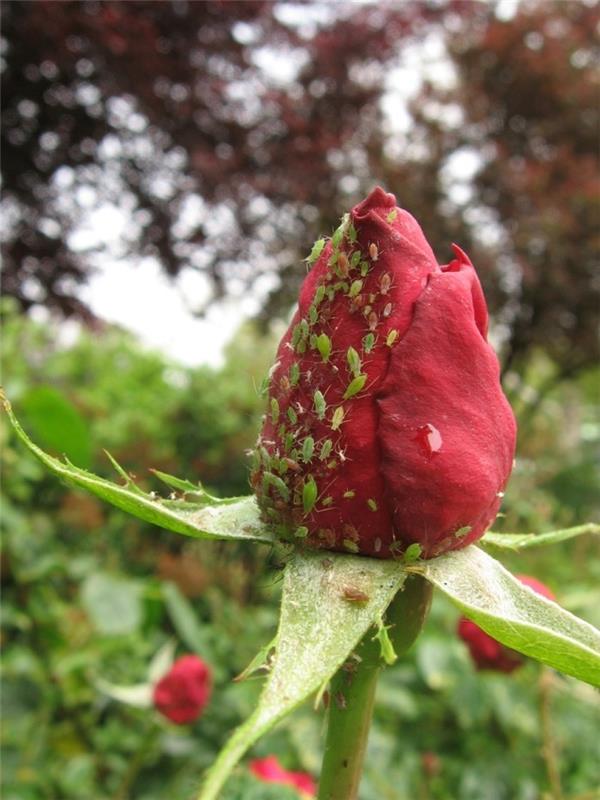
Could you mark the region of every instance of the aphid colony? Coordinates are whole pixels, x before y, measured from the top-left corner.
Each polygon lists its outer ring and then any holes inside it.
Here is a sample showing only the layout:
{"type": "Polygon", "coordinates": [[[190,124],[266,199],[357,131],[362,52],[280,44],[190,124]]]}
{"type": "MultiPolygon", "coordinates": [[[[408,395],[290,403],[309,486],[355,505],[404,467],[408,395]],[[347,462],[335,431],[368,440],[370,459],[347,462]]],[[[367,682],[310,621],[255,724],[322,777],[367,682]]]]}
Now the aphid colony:
{"type": "MultiPolygon", "coordinates": [[[[316,526],[305,524],[308,516],[333,508],[334,499],[327,491],[346,458],[344,423],[352,413],[352,405],[369,386],[368,363],[376,347],[392,348],[399,332],[388,329],[378,338],[378,327],[392,314],[393,304],[390,297],[392,276],[374,267],[380,256],[378,244],[372,241],[362,246],[348,214],[329,240],[318,239],[306,260],[311,265],[326,258],[326,267],[303,314],[297,313],[294,324],[280,346],[288,350],[276,362],[263,389],[269,392],[268,417],[252,456],[251,484],[257,495],[265,520],[275,526],[282,539],[305,539],[316,526]],[[349,346],[346,332],[340,330],[339,320],[348,317],[348,312],[361,323],[364,332],[349,346]]],[[[333,548],[340,537],[324,524],[310,540],[313,545],[333,548]]],[[[357,552],[359,535],[355,527],[347,522],[343,524],[341,546],[349,552],[357,552]]],[[[336,503],[351,501],[356,489],[349,485],[336,499],[336,503]]],[[[377,511],[376,499],[366,498],[366,508],[377,511]]]]}

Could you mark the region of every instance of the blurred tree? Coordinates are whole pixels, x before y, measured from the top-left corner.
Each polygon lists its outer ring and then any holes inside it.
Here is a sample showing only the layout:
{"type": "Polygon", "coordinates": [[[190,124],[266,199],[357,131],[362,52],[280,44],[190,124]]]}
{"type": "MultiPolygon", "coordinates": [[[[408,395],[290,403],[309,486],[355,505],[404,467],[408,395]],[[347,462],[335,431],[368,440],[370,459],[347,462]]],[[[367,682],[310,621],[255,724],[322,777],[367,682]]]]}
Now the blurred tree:
{"type": "Polygon", "coordinates": [[[597,74],[594,69],[595,38],[600,18],[598,3],[545,0],[541,2],[522,2],[512,19],[478,18],[446,39],[456,74],[456,85],[446,92],[428,83],[411,107],[414,123],[409,143],[425,142],[425,153],[419,163],[389,164],[388,185],[407,180],[410,198],[418,197],[425,207],[436,202],[439,213],[438,229],[444,228],[467,247],[484,278],[488,299],[504,331],[504,369],[513,368],[522,373],[534,349],[544,350],[556,364],[545,388],[598,362],[596,328],[600,303],[600,282],[597,269],[600,246],[600,176],[598,168],[599,108],[597,74]],[[461,165],[467,165],[473,176],[461,175],[461,165]],[[447,123],[453,114],[457,120],[452,126],[447,123]]]}
{"type": "Polygon", "coordinates": [[[189,265],[210,277],[215,297],[244,292],[252,285],[265,296],[264,316],[280,313],[292,300],[302,275],[296,263],[318,231],[331,229],[342,211],[376,182],[383,182],[421,221],[441,261],[448,259],[448,241],[458,240],[472,251],[505,340],[506,365],[518,366],[538,344],[549,349],[559,363],[558,377],[579,370],[593,359],[594,289],[591,262],[597,243],[593,238],[597,166],[592,49],[597,9],[583,2],[522,2],[514,18],[498,20],[493,5],[454,0],[392,4],[145,1],[15,2],[4,4],[3,150],[5,242],[4,291],[17,297],[24,308],[41,302],[66,314],[90,315],[78,296],[78,287],[100,259],[155,256],[171,276],[189,265]],[[399,134],[381,105],[394,70],[412,44],[433,38],[444,39],[457,80],[449,91],[426,82],[412,104],[409,133],[399,134]]]}
{"type": "MultiPolygon", "coordinates": [[[[333,225],[352,195],[371,181],[365,146],[377,150],[382,142],[380,100],[384,62],[396,54],[398,41],[442,13],[418,1],[387,7],[246,2],[41,2],[13,2],[3,5],[6,60],[3,97],[3,160],[7,229],[5,291],[16,296],[25,308],[41,301],[66,313],[87,313],[77,297],[77,287],[93,264],[94,250],[107,256],[107,237],[73,237],[74,228],[100,207],[116,206],[128,217],[117,255],[155,255],[172,276],[186,264],[207,271],[218,294],[247,288],[266,272],[275,273],[295,261],[307,242],[307,228],[333,225]]],[[[105,217],[96,218],[96,227],[106,225],[105,217]]]]}

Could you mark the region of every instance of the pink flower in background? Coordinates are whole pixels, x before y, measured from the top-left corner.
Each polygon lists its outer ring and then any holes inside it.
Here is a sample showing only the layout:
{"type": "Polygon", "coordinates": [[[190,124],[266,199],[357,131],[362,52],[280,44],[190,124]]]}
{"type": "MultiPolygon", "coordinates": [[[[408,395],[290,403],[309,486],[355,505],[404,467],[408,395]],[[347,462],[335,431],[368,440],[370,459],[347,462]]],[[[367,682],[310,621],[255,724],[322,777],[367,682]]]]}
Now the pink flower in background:
{"type": "MultiPolygon", "coordinates": [[[[457,629],[458,634],[468,647],[471,657],[477,669],[482,670],[487,669],[507,673],[511,673],[524,663],[523,656],[501,644],[488,634],[472,621],[463,616],[459,621],[457,629]]],[[[536,593],[550,600],[555,600],[555,596],[548,587],[535,578],[520,574],[517,578],[536,593]]]]}
{"type": "Polygon", "coordinates": [[[157,710],[175,724],[187,724],[195,721],[202,713],[210,697],[212,686],[211,671],[207,664],[196,655],[185,655],[175,661],[171,668],[157,683],[154,688],[153,695],[154,704],[157,710]]]}
{"type": "Polygon", "coordinates": [[[253,760],[250,764],[250,769],[253,774],[260,779],[266,782],[277,783],[294,787],[299,791],[302,797],[307,798],[315,797],[316,793],[316,785],[314,779],[307,773],[301,772],[289,771],[282,767],[275,755],[253,760]]]}

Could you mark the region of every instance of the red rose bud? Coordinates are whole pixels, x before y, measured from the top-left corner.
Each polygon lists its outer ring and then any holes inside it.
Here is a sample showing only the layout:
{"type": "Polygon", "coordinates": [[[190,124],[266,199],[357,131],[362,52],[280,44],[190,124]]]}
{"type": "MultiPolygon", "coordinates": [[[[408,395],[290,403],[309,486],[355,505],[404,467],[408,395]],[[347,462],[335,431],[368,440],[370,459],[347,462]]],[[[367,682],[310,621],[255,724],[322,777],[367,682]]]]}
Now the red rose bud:
{"type": "Polygon", "coordinates": [[[193,722],[200,716],[208,701],[211,693],[211,672],[209,667],[198,657],[194,655],[187,655],[177,659],[167,674],[157,682],[154,688],[153,698],[155,706],[160,713],[176,724],[187,724],[193,722]]]}
{"type": "Polygon", "coordinates": [[[312,777],[308,773],[289,771],[283,768],[275,756],[269,756],[262,759],[255,759],[250,764],[250,770],[257,777],[265,782],[277,783],[294,787],[299,790],[302,797],[311,798],[315,796],[316,790],[316,786],[312,777]]]}
{"type": "MultiPolygon", "coordinates": [[[[494,639],[473,622],[463,617],[459,621],[457,629],[458,634],[468,647],[471,657],[477,669],[482,670],[486,669],[508,673],[513,671],[524,663],[523,657],[518,653],[504,646],[494,639]]],[[[555,596],[548,587],[533,577],[518,574],[519,581],[534,591],[550,600],[554,600],[555,596]]]]}
{"type": "Polygon", "coordinates": [[[298,310],[280,344],[270,376],[267,414],[256,448],[251,480],[266,521],[274,524],[283,538],[301,538],[310,546],[388,558],[415,544],[424,558],[462,547],[480,538],[496,516],[513,461],[516,429],[513,415],[500,387],[498,362],[487,340],[487,309],[477,275],[467,256],[454,244],[455,259],[440,267],[416,220],[407,212],[396,207],[394,196],[377,188],[347,216],[329,241],[318,240],[308,260],[315,263],[301,287],[298,310]]]}

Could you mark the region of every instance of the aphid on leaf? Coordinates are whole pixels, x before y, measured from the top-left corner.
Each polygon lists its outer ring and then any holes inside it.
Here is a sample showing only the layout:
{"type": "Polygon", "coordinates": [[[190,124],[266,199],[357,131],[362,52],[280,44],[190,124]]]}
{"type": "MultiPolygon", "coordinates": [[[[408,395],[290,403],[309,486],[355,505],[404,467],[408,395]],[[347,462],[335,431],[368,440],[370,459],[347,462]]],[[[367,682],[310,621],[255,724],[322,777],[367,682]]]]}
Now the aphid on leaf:
{"type": "Polygon", "coordinates": [[[369,255],[372,261],[376,262],[378,259],[378,255],[379,255],[377,246],[374,242],[369,245],[369,255]]]}
{"type": "Polygon", "coordinates": [[[362,604],[369,601],[369,595],[356,587],[349,585],[344,585],[342,588],[342,595],[343,599],[351,603],[362,604]]]}

